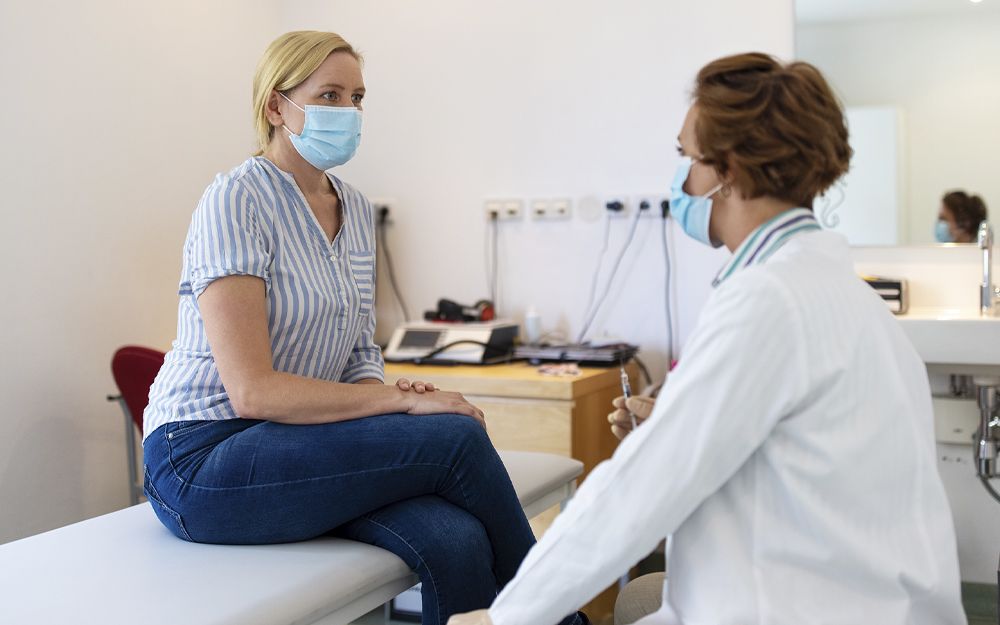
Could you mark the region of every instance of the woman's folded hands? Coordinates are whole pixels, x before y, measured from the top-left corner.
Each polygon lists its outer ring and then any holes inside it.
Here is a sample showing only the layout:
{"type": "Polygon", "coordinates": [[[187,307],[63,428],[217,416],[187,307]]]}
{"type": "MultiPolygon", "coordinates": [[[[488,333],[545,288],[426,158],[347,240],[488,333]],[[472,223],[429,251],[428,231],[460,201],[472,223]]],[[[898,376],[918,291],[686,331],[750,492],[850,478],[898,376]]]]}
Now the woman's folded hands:
{"type": "Polygon", "coordinates": [[[486,423],[484,412],[466,400],[461,393],[444,391],[437,388],[431,383],[416,381],[411,382],[401,377],[396,383],[396,387],[405,392],[412,395],[407,413],[416,415],[425,414],[460,414],[474,418],[486,429],[486,423]]]}

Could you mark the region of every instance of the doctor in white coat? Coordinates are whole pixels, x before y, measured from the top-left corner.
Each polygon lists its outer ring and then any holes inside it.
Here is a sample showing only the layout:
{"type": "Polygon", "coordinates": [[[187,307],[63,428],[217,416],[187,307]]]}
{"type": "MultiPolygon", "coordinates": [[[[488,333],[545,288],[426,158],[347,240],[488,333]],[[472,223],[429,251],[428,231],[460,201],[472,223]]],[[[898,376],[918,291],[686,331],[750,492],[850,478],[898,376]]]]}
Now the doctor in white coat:
{"type": "MultiPolygon", "coordinates": [[[[612,459],[596,467],[489,609],[452,617],[449,625],[552,625],[584,604],[672,534],[662,608],[639,621],[642,625],[849,624],[965,624],[951,512],[936,467],[930,392],[924,366],[879,296],[854,273],[846,240],[820,228],[811,211],[813,199],[847,171],[851,154],[841,106],[819,71],[803,62],[784,65],[765,54],[746,54],[715,60],[699,72],[692,105],[679,135],[682,160],[672,190],[671,213],[687,234],[709,245],[726,245],[734,254],[722,271],[680,360],[651,411],[635,398],[627,406],[650,417],[625,437],[612,459]]],[[[611,416],[619,436],[629,432],[628,419],[621,410],[611,416]]]]}

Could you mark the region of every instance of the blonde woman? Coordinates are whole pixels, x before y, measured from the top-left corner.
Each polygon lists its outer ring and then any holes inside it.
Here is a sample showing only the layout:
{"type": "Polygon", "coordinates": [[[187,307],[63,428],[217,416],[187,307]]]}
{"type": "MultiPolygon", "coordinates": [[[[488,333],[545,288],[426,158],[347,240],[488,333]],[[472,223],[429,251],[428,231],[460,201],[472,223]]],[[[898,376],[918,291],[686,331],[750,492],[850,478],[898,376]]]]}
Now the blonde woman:
{"type": "Polygon", "coordinates": [[[289,32],[272,43],[256,66],[253,101],[258,153],[209,186],[194,213],[184,249],[177,337],[152,388],[144,420],[145,491],[158,517],[177,537],[194,542],[248,544],[301,541],[330,532],[391,550],[408,563],[423,581],[423,623],[444,623],[451,613],[486,607],[515,572],[534,540],[503,465],[486,435],[483,413],[461,396],[417,382],[383,386],[383,359],[373,340],[375,243],[373,210],[365,196],[327,171],[349,160],[359,145],[364,91],[360,55],[336,33],[289,32]]]}

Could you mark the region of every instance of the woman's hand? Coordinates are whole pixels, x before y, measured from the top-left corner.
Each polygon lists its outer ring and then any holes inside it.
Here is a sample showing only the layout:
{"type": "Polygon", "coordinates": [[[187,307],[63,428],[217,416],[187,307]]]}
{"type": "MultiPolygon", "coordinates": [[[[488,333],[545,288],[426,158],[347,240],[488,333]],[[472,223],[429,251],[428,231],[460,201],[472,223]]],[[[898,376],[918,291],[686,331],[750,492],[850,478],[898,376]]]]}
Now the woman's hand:
{"type": "Polygon", "coordinates": [[[433,383],[426,383],[418,381],[410,382],[404,378],[399,378],[395,384],[400,390],[405,391],[413,390],[418,393],[423,393],[427,391],[433,391],[437,390],[433,383]]]}
{"type": "Polygon", "coordinates": [[[407,413],[417,415],[440,414],[458,414],[475,418],[486,430],[486,422],[483,411],[467,401],[461,393],[436,390],[430,393],[408,392],[410,402],[407,413]]]}
{"type": "Polygon", "coordinates": [[[650,416],[655,402],[653,398],[641,396],[634,396],[627,399],[623,396],[614,399],[612,403],[616,410],[608,415],[608,420],[614,435],[621,440],[632,431],[632,425],[629,410],[635,415],[637,425],[642,423],[650,416]]]}
{"type": "Polygon", "coordinates": [[[486,609],[482,609],[462,614],[456,614],[451,616],[446,625],[493,625],[486,609]]]}

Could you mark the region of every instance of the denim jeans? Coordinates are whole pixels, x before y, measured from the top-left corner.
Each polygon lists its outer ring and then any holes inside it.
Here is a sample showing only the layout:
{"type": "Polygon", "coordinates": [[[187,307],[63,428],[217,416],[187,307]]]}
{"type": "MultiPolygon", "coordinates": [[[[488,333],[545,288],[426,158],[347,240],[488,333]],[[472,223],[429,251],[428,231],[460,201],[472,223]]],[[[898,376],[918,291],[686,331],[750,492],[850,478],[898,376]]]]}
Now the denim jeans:
{"type": "Polygon", "coordinates": [[[329,533],[382,547],[401,557],[416,573],[423,584],[423,624],[444,624],[451,614],[488,607],[498,592],[512,577],[535,540],[504,467],[483,428],[472,418],[458,415],[417,416],[392,414],[327,424],[293,425],[244,419],[177,422],[158,427],[144,442],[145,491],[160,521],[179,538],[195,542],[230,544],[261,544],[301,541],[329,533]]]}

